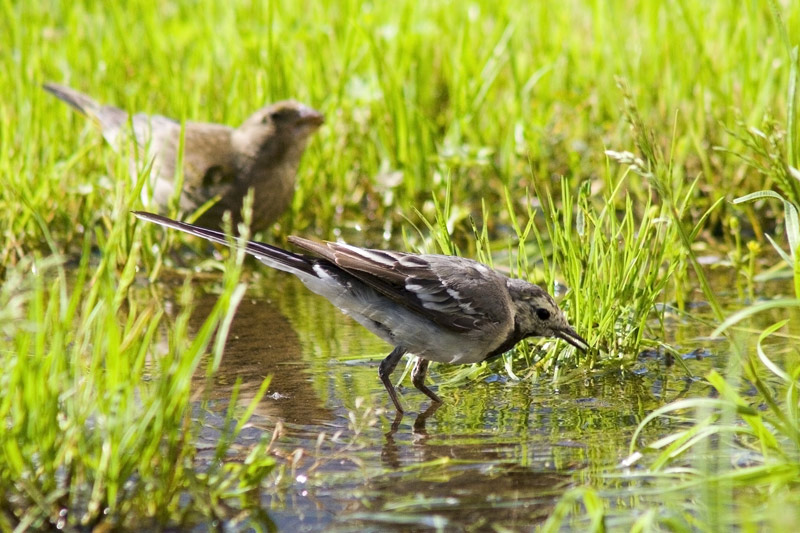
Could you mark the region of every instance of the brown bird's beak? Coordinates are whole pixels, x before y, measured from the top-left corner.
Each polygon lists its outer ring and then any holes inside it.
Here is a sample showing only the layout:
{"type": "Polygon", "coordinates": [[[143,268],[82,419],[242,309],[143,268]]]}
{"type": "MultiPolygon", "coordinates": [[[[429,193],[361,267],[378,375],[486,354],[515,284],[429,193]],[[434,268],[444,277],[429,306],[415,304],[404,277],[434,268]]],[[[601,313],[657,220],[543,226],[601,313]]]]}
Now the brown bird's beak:
{"type": "Polygon", "coordinates": [[[298,125],[318,127],[324,123],[324,115],[312,108],[305,106],[303,106],[299,111],[298,125]]]}
{"type": "Polygon", "coordinates": [[[584,352],[589,351],[590,346],[586,340],[582,337],[571,327],[567,326],[566,328],[555,331],[554,335],[580,350],[584,352]]]}

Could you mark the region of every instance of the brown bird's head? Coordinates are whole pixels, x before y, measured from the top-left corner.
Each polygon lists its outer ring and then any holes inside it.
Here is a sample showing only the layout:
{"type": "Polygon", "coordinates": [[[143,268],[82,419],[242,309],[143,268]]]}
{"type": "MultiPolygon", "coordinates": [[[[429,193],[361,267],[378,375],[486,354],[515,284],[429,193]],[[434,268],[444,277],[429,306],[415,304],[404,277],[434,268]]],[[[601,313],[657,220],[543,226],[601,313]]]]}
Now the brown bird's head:
{"type": "Polygon", "coordinates": [[[244,122],[234,133],[234,142],[239,151],[257,159],[268,158],[274,161],[283,157],[300,156],[310,135],[316,131],[324,122],[324,116],[319,112],[305,105],[293,100],[286,100],[261,108],[250,116],[244,122]]]}
{"type": "Polygon", "coordinates": [[[220,201],[209,212],[212,219],[218,218],[226,210],[236,213],[240,212],[242,200],[250,188],[254,191],[254,203],[252,227],[258,230],[266,227],[277,219],[291,203],[295,190],[296,174],[309,137],[325,120],[320,112],[295,101],[288,100],[276,103],[260,109],[247,118],[244,123],[233,131],[230,138],[233,158],[232,164],[236,170],[234,182],[229,184],[220,201]]]}
{"type": "Polygon", "coordinates": [[[566,317],[549,294],[541,287],[519,279],[509,279],[507,284],[515,309],[515,327],[521,339],[533,336],[560,338],[581,351],[587,351],[590,347],[586,340],[577,333],[569,324],[566,317]]]}

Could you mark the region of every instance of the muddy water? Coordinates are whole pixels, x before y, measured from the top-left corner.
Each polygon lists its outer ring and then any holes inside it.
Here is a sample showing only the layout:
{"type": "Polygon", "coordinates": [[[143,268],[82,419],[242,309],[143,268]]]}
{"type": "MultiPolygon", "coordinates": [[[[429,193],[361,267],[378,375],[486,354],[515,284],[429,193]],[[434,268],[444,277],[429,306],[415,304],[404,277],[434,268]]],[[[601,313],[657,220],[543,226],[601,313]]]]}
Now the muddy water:
{"type": "MultiPolygon", "coordinates": [[[[240,403],[245,405],[267,374],[273,376],[269,389],[239,441],[243,447],[279,429],[272,452],[280,459],[277,474],[261,498],[262,512],[230,527],[235,530],[257,525],[282,531],[305,531],[526,530],[546,519],[564,490],[585,484],[616,492],[617,506],[627,508],[642,501],[622,482],[605,477],[627,455],[631,436],[639,422],[654,409],[680,398],[709,396],[712,390],[702,379],[688,376],[679,364],[668,366],[662,356],[644,354],[631,372],[579,376],[554,384],[545,379],[510,380],[499,360],[475,377],[437,389],[445,403],[437,409],[405,379],[398,389],[408,414],[398,420],[377,374],[378,363],[392,349],[288,276],[270,273],[253,282],[235,317],[222,365],[209,393],[212,408],[207,418],[209,446],[213,445],[215,423],[221,423],[235,379],[242,379],[240,403]]],[[[674,320],[669,332],[694,377],[725,365],[727,345],[701,338],[697,323],[674,320]]],[[[642,438],[651,441],[676,429],[679,423],[664,420],[649,426],[642,438]]],[[[429,378],[434,385],[453,377],[461,368],[433,365],[429,378]]],[[[196,320],[201,321],[217,300],[212,291],[197,301],[196,320]]],[[[402,362],[393,379],[400,380],[402,362]]],[[[198,378],[198,391],[206,385],[198,378]]],[[[514,368],[522,376],[526,368],[514,368]]]]}

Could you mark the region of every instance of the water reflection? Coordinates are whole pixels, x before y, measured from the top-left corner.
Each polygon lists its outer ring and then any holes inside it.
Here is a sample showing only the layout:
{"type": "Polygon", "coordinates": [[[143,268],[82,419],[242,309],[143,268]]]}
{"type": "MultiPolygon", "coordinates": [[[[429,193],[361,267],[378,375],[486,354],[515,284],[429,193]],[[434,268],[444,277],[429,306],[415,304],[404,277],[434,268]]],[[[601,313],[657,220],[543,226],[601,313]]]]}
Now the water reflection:
{"type": "MultiPolygon", "coordinates": [[[[395,441],[395,436],[400,428],[401,424],[406,416],[402,413],[398,412],[395,416],[389,431],[385,433],[385,439],[381,454],[382,463],[388,468],[397,469],[401,467],[400,456],[400,450],[395,441]]],[[[427,420],[443,405],[439,403],[434,403],[429,407],[415,417],[412,427],[412,433],[417,444],[424,445],[428,439],[428,435],[426,427],[427,420]]]]}
{"type": "MultiPolygon", "coordinates": [[[[332,420],[333,415],[312,387],[309,366],[304,360],[300,341],[291,324],[273,303],[266,299],[245,297],[240,304],[232,322],[223,357],[208,394],[209,399],[224,403],[230,398],[237,379],[241,381],[238,401],[241,406],[249,405],[265,377],[272,376],[267,394],[258,405],[252,422],[262,424],[261,419],[284,422],[289,426],[301,427],[319,424],[332,420]]],[[[197,330],[209,314],[217,300],[217,295],[207,292],[197,298],[190,320],[190,328],[197,330]]],[[[202,368],[195,377],[195,386],[199,394],[205,391],[206,379],[202,368]]]]}
{"type": "Polygon", "coordinates": [[[570,476],[511,463],[497,463],[488,468],[470,468],[450,473],[444,478],[416,476],[407,472],[392,472],[371,481],[374,490],[346,510],[337,522],[337,531],[377,528],[383,531],[407,531],[436,529],[445,530],[495,531],[504,528],[531,527],[547,518],[554,505],[554,495],[561,493],[570,484],[570,476]]]}
{"type": "MultiPolygon", "coordinates": [[[[197,391],[206,390],[222,413],[237,378],[242,380],[240,404],[248,402],[266,375],[273,375],[268,395],[259,405],[250,426],[238,442],[243,447],[272,432],[279,422],[286,425],[273,450],[283,466],[277,486],[266,487],[260,503],[281,531],[322,530],[334,531],[452,529],[528,529],[545,518],[567,486],[586,484],[613,490],[631,481],[609,480],[605,474],[626,456],[631,436],[640,421],[655,409],[680,398],[709,396],[711,389],[701,376],[726,364],[725,345],[697,337],[697,323],[677,323],[669,333],[682,355],[672,365],[662,352],[642,353],[635,365],[623,371],[608,366],[604,372],[577,372],[554,383],[546,379],[511,381],[498,362],[477,379],[446,387],[455,367],[433,365],[430,376],[445,404],[432,404],[407,382],[398,389],[408,410],[403,418],[387,418],[376,409],[395,415],[377,372],[378,364],[390,348],[292,278],[278,274],[255,277],[235,316],[220,370],[208,390],[203,372],[197,378],[197,391]],[[305,460],[295,460],[299,448],[305,460]],[[323,445],[316,439],[325,433],[323,445]]],[[[663,418],[649,425],[641,435],[645,443],[671,432],[679,422],[663,418]]],[[[191,324],[198,328],[217,299],[211,292],[198,297],[191,324]]],[[[207,417],[212,425],[224,417],[207,417]]]]}

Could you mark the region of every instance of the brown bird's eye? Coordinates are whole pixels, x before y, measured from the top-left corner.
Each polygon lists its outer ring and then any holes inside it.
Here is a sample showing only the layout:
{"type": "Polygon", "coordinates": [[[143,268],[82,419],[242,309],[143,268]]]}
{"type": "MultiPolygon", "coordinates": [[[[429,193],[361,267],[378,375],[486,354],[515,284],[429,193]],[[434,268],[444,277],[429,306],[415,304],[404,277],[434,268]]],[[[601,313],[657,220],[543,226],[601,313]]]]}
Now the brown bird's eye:
{"type": "Polygon", "coordinates": [[[551,315],[549,311],[547,309],[543,308],[537,308],[536,311],[537,317],[541,320],[547,320],[549,319],[551,315]]]}
{"type": "Polygon", "coordinates": [[[280,110],[273,111],[270,115],[271,119],[275,121],[283,121],[289,119],[292,113],[291,109],[278,109],[280,110]]]}

